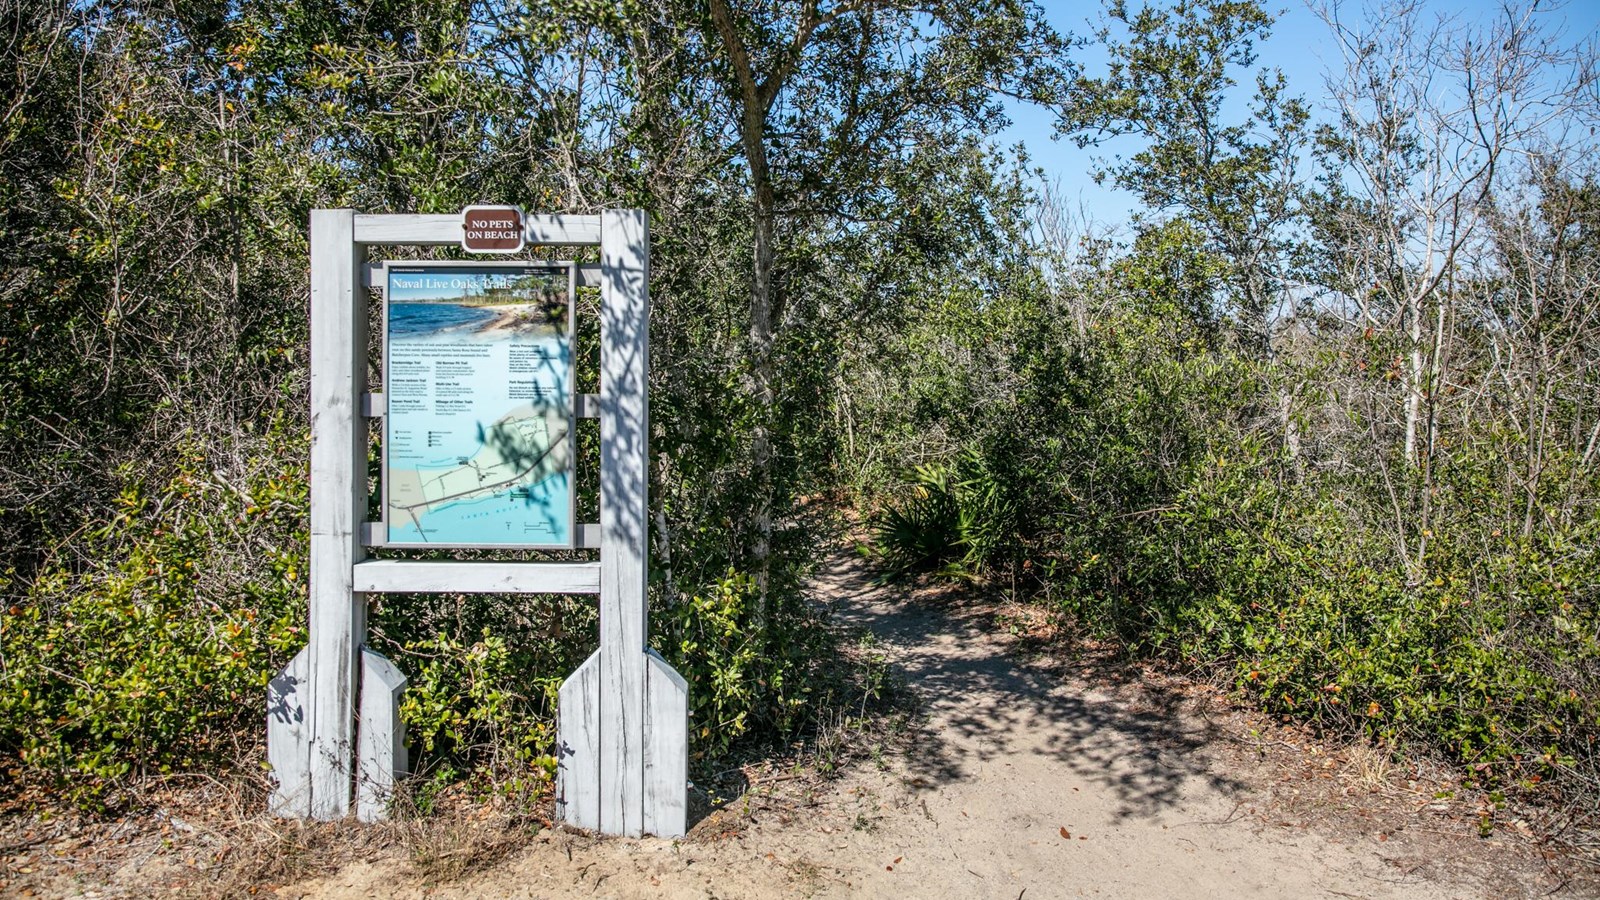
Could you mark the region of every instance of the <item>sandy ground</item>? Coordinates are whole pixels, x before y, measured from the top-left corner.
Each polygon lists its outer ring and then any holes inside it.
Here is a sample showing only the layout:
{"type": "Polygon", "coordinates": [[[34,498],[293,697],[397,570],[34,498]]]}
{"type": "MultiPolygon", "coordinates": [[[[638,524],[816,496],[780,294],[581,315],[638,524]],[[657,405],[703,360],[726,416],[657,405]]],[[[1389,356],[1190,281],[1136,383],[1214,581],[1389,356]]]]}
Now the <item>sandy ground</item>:
{"type": "Polygon", "coordinates": [[[548,831],[498,864],[455,881],[431,884],[405,878],[396,862],[354,866],[329,877],[278,890],[285,897],[748,898],[792,897],[1023,898],[1454,898],[1593,894],[1541,867],[1528,850],[1467,835],[1461,825],[1429,828],[1414,815],[1395,820],[1391,803],[1362,808],[1372,786],[1350,785],[1349,761],[1317,760],[1315,748],[1289,746],[1295,765],[1253,746],[1267,742],[1235,717],[1219,723],[1207,717],[1208,695],[1109,679],[1093,666],[1076,673],[1054,661],[1020,661],[1018,642],[996,626],[992,612],[873,589],[855,562],[840,555],[813,585],[839,616],[874,633],[925,708],[926,723],[897,751],[860,761],[835,781],[790,790],[773,783],[701,822],[685,841],[603,840],[548,831]]]}
{"type": "MultiPolygon", "coordinates": [[[[1489,839],[1479,838],[1468,806],[1434,801],[1438,776],[1392,771],[1379,757],[1322,745],[1242,710],[1201,684],[1027,640],[1040,624],[1025,611],[872,587],[856,560],[841,553],[813,583],[814,594],[842,619],[874,634],[921,709],[919,721],[826,779],[804,769],[760,771],[744,796],[703,818],[682,841],[602,839],[552,828],[514,836],[489,853],[470,831],[409,841],[379,841],[362,850],[360,828],[326,838],[357,860],[325,875],[282,886],[259,884],[253,893],[284,898],[782,898],[1027,898],[1419,898],[1598,897],[1595,885],[1545,861],[1533,843],[1505,825],[1489,839]]],[[[33,881],[37,896],[150,896],[183,882],[181,854],[147,856],[92,884],[80,877],[33,881]]],[[[187,895],[238,895],[190,878],[187,895]]]]}

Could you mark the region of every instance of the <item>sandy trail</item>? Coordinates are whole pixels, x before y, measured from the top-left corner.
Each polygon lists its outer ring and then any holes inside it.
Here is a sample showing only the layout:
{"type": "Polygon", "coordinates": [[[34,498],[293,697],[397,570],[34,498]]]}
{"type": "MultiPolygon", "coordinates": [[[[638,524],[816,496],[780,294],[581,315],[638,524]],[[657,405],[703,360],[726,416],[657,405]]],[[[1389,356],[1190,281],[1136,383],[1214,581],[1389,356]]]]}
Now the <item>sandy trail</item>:
{"type": "Polygon", "coordinates": [[[891,791],[891,805],[911,814],[892,815],[830,863],[852,874],[823,894],[899,897],[1454,897],[1413,873],[1409,878],[1369,849],[1345,846],[1308,832],[1271,827],[1242,812],[1255,796],[1247,779],[1209,751],[1219,736],[1213,726],[1181,709],[1179,697],[1143,694],[1136,706],[1115,690],[1100,690],[1017,660],[1008,642],[990,631],[987,617],[924,605],[893,593],[868,589],[849,560],[839,560],[818,580],[838,597],[837,615],[875,632],[929,711],[923,738],[895,767],[902,790],[891,791]]]}
{"type": "Polygon", "coordinates": [[[909,599],[901,592],[873,589],[856,561],[840,554],[813,582],[841,618],[874,632],[926,709],[927,721],[906,750],[863,761],[820,788],[793,796],[763,795],[715,814],[684,841],[606,840],[546,831],[493,867],[441,884],[419,880],[403,860],[382,860],[278,891],[280,896],[344,897],[887,898],[1207,898],[1442,898],[1506,896],[1504,877],[1494,887],[1418,840],[1354,820],[1343,827],[1308,825],[1273,802],[1271,786],[1286,779],[1176,694],[1025,663],[985,615],[909,599]]]}
{"type": "Polygon", "coordinates": [[[893,662],[925,700],[929,719],[924,740],[896,766],[918,814],[890,817],[843,862],[855,874],[845,895],[953,897],[1418,897],[1459,896],[1388,864],[1373,847],[1354,847],[1293,828],[1267,825],[1243,811],[1257,798],[1250,775],[1233,771],[1212,749],[1221,737],[1215,726],[1185,710],[1180,697],[1141,693],[1137,700],[1019,661],[1006,640],[989,632],[987,617],[930,607],[888,592],[865,590],[852,565],[839,562],[820,579],[843,597],[837,614],[874,632],[892,651],[893,662]],[[890,872],[880,858],[891,853],[904,859],[890,872]]]}

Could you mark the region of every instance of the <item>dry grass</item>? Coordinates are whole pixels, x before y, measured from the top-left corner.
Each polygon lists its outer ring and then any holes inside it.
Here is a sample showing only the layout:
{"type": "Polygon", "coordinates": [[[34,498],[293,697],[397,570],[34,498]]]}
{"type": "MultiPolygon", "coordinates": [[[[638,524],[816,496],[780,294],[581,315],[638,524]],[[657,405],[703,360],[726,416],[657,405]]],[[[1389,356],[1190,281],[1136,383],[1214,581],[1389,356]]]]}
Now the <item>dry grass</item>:
{"type": "Polygon", "coordinates": [[[494,865],[530,840],[539,831],[552,827],[553,804],[548,792],[506,791],[492,785],[487,788],[458,783],[429,798],[424,809],[417,793],[402,791],[395,801],[393,820],[385,825],[395,839],[397,850],[405,855],[410,871],[422,880],[432,883],[452,881],[494,865]]]}
{"type": "Polygon", "coordinates": [[[1355,741],[1345,747],[1346,763],[1340,774],[1345,779],[1369,791],[1377,791],[1388,785],[1396,770],[1393,751],[1387,747],[1359,741],[1355,741]]]}
{"type": "Polygon", "coordinates": [[[282,821],[261,814],[267,787],[265,779],[237,766],[232,776],[188,775],[153,778],[132,784],[119,801],[126,814],[90,814],[36,794],[18,800],[0,814],[0,845],[23,863],[0,871],[0,894],[26,896],[76,892],[91,884],[105,896],[146,896],[153,892],[180,897],[250,896],[334,868],[371,851],[386,838],[349,824],[282,821]]]}
{"type": "Polygon", "coordinates": [[[267,896],[277,888],[331,873],[353,862],[399,858],[420,881],[445,883],[493,864],[523,844],[548,820],[549,796],[484,798],[481,793],[460,785],[431,796],[427,814],[420,813],[411,794],[398,798],[395,820],[377,825],[280,820],[264,813],[267,782],[259,776],[236,774],[224,777],[188,776],[153,779],[135,786],[123,802],[139,812],[118,816],[95,816],[67,808],[34,804],[30,811],[16,805],[0,814],[0,848],[6,851],[0,870],[0,896],[73,896],[88,888],[106,897],[145,897],[151,894],[188,898],[267,896]]]}

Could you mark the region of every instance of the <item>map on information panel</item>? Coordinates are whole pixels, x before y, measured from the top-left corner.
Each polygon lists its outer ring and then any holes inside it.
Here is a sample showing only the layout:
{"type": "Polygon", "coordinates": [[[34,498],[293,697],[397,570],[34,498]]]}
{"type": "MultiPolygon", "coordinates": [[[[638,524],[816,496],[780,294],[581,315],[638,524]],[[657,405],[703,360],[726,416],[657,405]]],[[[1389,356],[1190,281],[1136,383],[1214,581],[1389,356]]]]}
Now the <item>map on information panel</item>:
{"type": "Polygon", "coordinates": [[[388,544],[464,547],[495,546],[565,548],[573,546],[572,321],[573,270],[569,264],[457,264],[385,263],[386,303],[384,505],[388,544]]]}

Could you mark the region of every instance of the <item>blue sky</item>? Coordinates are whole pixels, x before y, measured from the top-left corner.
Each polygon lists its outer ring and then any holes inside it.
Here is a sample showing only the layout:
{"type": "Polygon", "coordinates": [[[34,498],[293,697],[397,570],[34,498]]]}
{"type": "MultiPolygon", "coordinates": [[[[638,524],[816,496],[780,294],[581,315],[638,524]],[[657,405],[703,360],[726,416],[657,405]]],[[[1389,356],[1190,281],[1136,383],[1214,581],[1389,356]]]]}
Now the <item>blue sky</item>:
{"type": "MultiPolygon", "coordinates": [[[[1007,109],[1013,124],[998,136],[1003,145],[1024,144],[1034,165],[1045,169],[1047,177],[1059,183],[1062,199],[1095,221],[1109,225],[1124,225],[1135,205],[1132,196],[1112,188],[1097,186],[1089,174],[1095,158],[1138,149],[1139,142],[1127,138],[1118,144],[1080,150],[1069,140],[1053,140],[1054,116],[1037,108],[1014,103],[1007,109]]],[[[1268,10],[1281,11],[1269,40],[1257,46],[1257,67],[1282,69],[1292,94],[1301,95],[1315,112],[1323,104],[1325,72],[1341,64],[1340,52],[1323,21],[1301,0],[1285,4],[1267,3],[1268,10]]],[[[1600,0],[1573,0],[1563,5],[1540,2],[1547,27],[1564,31],[1563,43],[1576,43],[1600,31],[1600,0]]],[[[1057,30],[1088,36],[1099,23],[1102,4],[1054,0],[1038,0],[1057,30]]],[[[1488,0],[1420,0],[1425,15],[1455,16],[1462,25],[1490,21],[1501,12],[1501,4],[1488,0]]],[[[1345,3],[1341,16],[1348,21],[1359,18],[1361,3],[1345,3]]],[[[1240,100],[1248,97],[1252,75],[1239,72],[1240,100]]],[[[1141,0],[1130,0],[1130,7],[1137,9],[1141,0]]]]}

